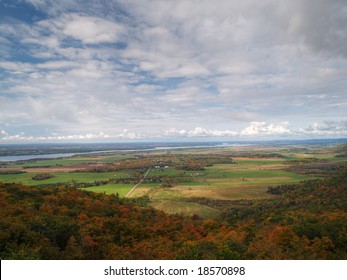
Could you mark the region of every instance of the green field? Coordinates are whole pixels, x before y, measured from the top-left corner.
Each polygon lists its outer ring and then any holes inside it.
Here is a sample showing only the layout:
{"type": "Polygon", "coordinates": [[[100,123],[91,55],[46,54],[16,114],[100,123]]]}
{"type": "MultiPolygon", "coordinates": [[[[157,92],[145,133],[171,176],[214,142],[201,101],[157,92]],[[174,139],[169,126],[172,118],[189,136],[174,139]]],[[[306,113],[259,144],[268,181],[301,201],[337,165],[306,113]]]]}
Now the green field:
{"type": "MultiPolygon", "coordinates": [[[[271,197],[267,192],[269,186],[274,186],[284,184],[296,183],[300,181],[315,178],[283,170],[289,166],[284,163],[285,159],[255,159],[241,158],[236,161],[236,164],[215,164],[211,167],[207,167],[202,171],[188,171],[176,170],[172,168],[152,170],[148,175],[161,175],[179,177],[180,181],[175,187],[169,189],[161,188],[157,186],[143,186],[138,188],[131,196],[135,197],[143,195],[149,196],[152,201],[151,206],[169,213],[175,213],[198,214],[204,217],[210,217],[217,214],[216,209],[212,209],[204,205],[198,207],[196,203],[189,202],[184,198],[197,197],[206,197],[210,199],[230,200],[249,199],[263,199],[271,197]]],[[[295,157],[297,159],[302,157],[295,157]]]]}
{"type": "Polygon", "coordinates": [[[304,176],[286,171],[276,170],[269,170],[251,166],[243,165],[242,168],[235,168],[234,165],[215,165],[215,166],[207,168],[206,173],[206,178],[243,178],[247,179],[258,178],[264,178],[285,177],[289,177],[295,179],[295,178],[299,180],[304,179],[304,176]]]}
{"type": "Polygon", "coordinates": [[[85,190],[99,193],[110,194],[117,194],[117,192],[120,197],[125,197],[125,196],[133,187],[133,185],[123,184],[108,184],[104,185],[98,186],[93,187],[85,188],[85,190]]]}
{"type": "Polygon", "coordinates": [[[147,179],[133,191],[129,198],[149,197],[149,205],[157,209],[170,213],[179,213],[189,215],[197,214],[203,217],[218,217],[219,210],[189,200],[199,198],[204,198],[229,201],[245,199],[249,200],[269,198],[268,187],[284,184],[296,183],[302,180],[314,179],[316,177],[305,175],[304,171],[295,173],[290,167],[294,164],[301,165],[313,159],[310,163],[318,163],[346,164],[347,158],[337,157],[330,149],[301,149],[287,147],[280,149],[276,149],[256,147],[224,147],[216,149],[211,148],[199,149],[150,151],[135,153],[118,152],[114,153],[81,155],[67,158],[29,161],[25,163],[3,165],[0,170],[0,181],[20,183],[31,186],[38,185],[46,185],[72,182],[94,184],[94,182],[103,181],[102,185],[90,186],[84,190],[108,194],[118,194],[123,198],[142,177],[145,171],[151,168],[147,175],[147,179]],[[55,177],[37,181],[31,178],[40,173],[49,173],[55,177]],[[114,166],[118,168],[113,172],[105,172],[101,170],[97,172],[89,172],[87,168],[97,168],[101,166],[108,170],[114,166]],[[200,168],[190,170],[187,164],[195,161],[200,168]],[[20,174],[1,174],[2,172],[23,171],[28,172],[20,174]],[[115,179],[132,178],[131,183],[119,180],[119,183],[115,183],[115,179]],[[234,163],[223,163],[223,161],[230,159],[234,159],[234,163]],[[169,181],[171,186],[165,187],[164,181],[169,181]],[[213,160],[213,164],[207,164],[206,160],[213,160]],[[281,156],[270,157],[271,153],[281,156]],[[73,172],[76,170],[83,170],[83,172],[73,172]],[[124,161],[124,169],[121,168],[124,161]],[[131,167],[133,162],[135,167],[131,167]]]}
{"type": "MultiPolygon", "coordinates": [[[[281,184],[294,183],[307,179],[307,176],[302,175],[287,171],[281,170],[280,161],[252,160],[245,159],[244,161],[240,160],[237,164],[216,164],[211,167],[207,167],[204,171],[193,171],[183,172],[181,180],[188,179],[195,181],[180,182],[177,186],[167,189],[156,186],[143,186],[131,195],[133,196],[148,195],[152,201],[151,206],[157,209],[170,213],[174,213],[197,214],[206,218],[212,217],[218,213],[218,211],[204,205],[199,205],[180,198],[199,197],[206,197],[210,199],[230,200],[249,199],[262,199],[272,197],[267,192],[269,186],[273,186],[281,184]],[[264,165],[271,167],[275,167],[275,169],[264,169],[264,165]]],[[[156,171],[155,174],[163,174],[169,176],[175,174],[182,174],[182,171],[172,170],[168,169],[161,171],[156,171]]]]}
{"type": "Polygon", "coordinates": [[[111,178],[124,178],[128,177],[127,173],[123,172],[107,172],[103,173],[85,172],[81,173],[57,172],[50,172],[54,177],[49,179],[43,180],[32,180],[32,177],[39,173],[29,173],[0,175],[0,181],[8,183],[16,182],[14,183],[21,183],[30,186],[37,185],[50,184],[63,183],[71,181],[90,183],[97,181],[107,180],[111,178]]]}

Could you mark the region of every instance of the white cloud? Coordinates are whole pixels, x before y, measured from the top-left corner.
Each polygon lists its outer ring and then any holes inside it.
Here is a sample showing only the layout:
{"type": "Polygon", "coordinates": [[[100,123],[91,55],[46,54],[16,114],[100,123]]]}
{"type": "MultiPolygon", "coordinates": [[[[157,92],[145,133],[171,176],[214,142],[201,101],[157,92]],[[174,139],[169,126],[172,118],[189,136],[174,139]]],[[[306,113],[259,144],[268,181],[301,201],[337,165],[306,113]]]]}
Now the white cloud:
{"type": "Polygon", "coordinates": [[[63,141],[89,141],[91,140],[102,141],[110,139],[113,140],[124,140],[122,139],[129,140],[140,139],[144,136],[133,132],[129,132],[128,130],[124,129],[122,132],[111,135],[102,132],[94,133],[79,134],[69,135],[61,135],[54,133],[49,136],[39,136],[35,137],[27,135],[23,132],[19,134],[11,135],[5,131],[1,129],[0,133],[4,136],[0,137],[0,141],[5,143],[10,142],[40,142],[63,141]]]}
{"type": "Polygon", "coordinates": [[[124,129],[123,132],[120,133],[113,136],[114,138],[127,139],[131,139],[131,140],[135,139],[139,139],[145,137],[141,134],[135,133],[134,132],[130,132],[126,129],[124,129]]]}
{"type": "Polygon", "coordinates": [[[0,133],[4,135],[5,137],[9,135],[8,134],[5,130],[1,130],[0,133]]]}
{"type": "Polygon", "coordinates": [[[123,27],[119,24],[100,18],[88,16],[83,16],[75,14],[71,14],[63,17],[62,21],[63,25],[62,30],[63,34],[74,38],[81,41],[86,44],[112,43],[116,43],[123,31],[123,27]]]}
{"type": "Polygon", "coordinates": [[[295,133],[288,128],[290,127],[289,122],[285,122],[278,124],[268,124],[265,122],[252,122],[249,126],[240,131],[226,130],[204,129],[206,128],[197,127],[192,130],[181,130],[173,128],[169,129],[165,131],[165,135],[174,136],[197,137],[235,137],[233,136],[242,137],[269,136],[274,136],[294,134],[295,133]]]}
{"type": "Polygon", "coordinates": [[[35,69],[33,65],[29,63],[16,62],[2,61],[4,62],[0,62],[0,68],[10,71],[15,74],[18,74],[27,72],[31,72],[35,69]]]}
{"type": "Polygon", "coordinates": [[[164,132],[164,135],[169,136],[192,137],[227,137],[238,136],[239,134],[240,133],[234,131],[228,130],[223,130],[207,129],[200,127],[196,127],[195,129],[191,130],[181,130],[173,128],[169,129],[164,132]]]}
{"type": "Polygon", "coordinates": [[[168,138],[178,140],[191,139],[189,140],[202,139],[246,140],[269,139],[286,136],[286,137],[303,138],[307,137],[314,138],[321,137],[325,138],[334,137],[342,137],[347,134],[347,121],[337,122],[327,121],[321,124],[315,123],[304,129],[292,130],[289,122],[284,122],[276,124],[268,124],[265,122],[253,122],[243,129],[238,131],[234,130],[228,130],[208,129],[201,127],[196,127],[193,129],[180,129],[172,128],[166,129],[159,133],[155,132],[155,134],[148,133],[138,133],[124,129],[118,132],[114,130],[109,133],[99,132],[90,132],[83,134],[66,134],[52,133],[47,136],[29,136],[23,132],[16,134],[11,134],[1,128],[0,133],[0,141],[4,143],[31,142],[72,141],[117,141],[138,140],[153,139],[160,140],[168,138]]]}
{"type": "Polygon", "coordinates": [[[265,122],[252,122],[245,128],[239,131],[227,130],[222,130],[208,129],[197,127],[194,130],[178,129],[173,128],[165,130],[164,135],[178,137],[206,137],[210,138],[217,137],[222,137],[226,138],[235,137],[239,139],[254,139],[254,137],[264,137],[262,136],[271,137],[285,136],[292,137],[302,137],[309,136],[315,138],[316,136],[325,137],[342,137],[347,134],[347,121],[341,122],[327,121],[321,124],[315,123],[304,129],[292,130],[289,122],[285,122],[274,124],[268,124],[265,122]]]}
{"type": "Polygon", "coordinates": [[[23,140],[23,139],[31,141],[35,139],[32,137],[26,137],[24,132],[20,132],[22,133],[12,135],[5,131],[6,130],[1,130],[0,133],[4,136],[0,137],[0,140],[6,142],[10,141],[10,142],[14,141],[15,142],[23,140]]]}
{"type": "Polygon", "coordinates": [[[326,121],[322,123],[315,123],[311,125],[310,124],[307,128],[301,129],[300,129],[299,133],[303,135],[318,136],[329,136],[333,137],[338,136],[343,136],[347,135],[347,121],[338,121],[340,122],[332,121],[326,121]]]}
{"type": "Polygon", "coordinates": [[[292,133],[291,132],[289,128],[289,122],[285,122],[278,124],[268,124],[265,122],[253,122],[247,127],[241,131],[240,135],[245,136],[269,135],[280,135],[292,133]]]}

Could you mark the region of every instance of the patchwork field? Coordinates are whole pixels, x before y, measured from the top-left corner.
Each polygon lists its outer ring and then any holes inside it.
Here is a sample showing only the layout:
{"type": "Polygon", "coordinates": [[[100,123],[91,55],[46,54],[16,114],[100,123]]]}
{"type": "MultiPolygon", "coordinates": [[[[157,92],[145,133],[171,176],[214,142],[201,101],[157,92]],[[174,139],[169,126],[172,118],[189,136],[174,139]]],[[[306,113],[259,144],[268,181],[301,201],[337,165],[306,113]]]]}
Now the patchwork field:
{"type": "Polygon", "coordinates": [[[281,148],[253,147],[233,147],[217,148],[164,150],[140,152],[124,152],[82,155],[59,159],[32,160],[24,162],[2,164],[0,170],[0,181],[8,183],[20,183],[30,186],[40,185],[74,187],[79,187],[89,191],[108,194],[117,194],[122,198],[136,185],[141,182],[128,198],[147,197],[147,205],[169,213],[178,213],[188,215],[197,214],[204,217],[212,218],[219,215],[220,210],[197,202],[197,199],[204,198],[212,200],[229,201],[263,199],[272,197],[267,191],[269,187],[284,184],[288,184],[323,176],[325,171],[347,162],[345,157],[339,157],[330,149],[324,148],[314,149],[285,147],[281,148]]]}
{"type": "Polygon", "coordinates": [[[190,197],[203,197],[218,200],[262,199],[272,197],[267,192],[269,186],[275,186],[281,184],[295,183],[303,180],[313,178],[307,176],[283,170],[287,165],[283,164],[283,160],[274,159],[258,160],[246,158],[236,158],[236,164],[216,164],[210,167],[206,167],[204,171],[191,171],[183,172],[169,168],[161,171],[155,170],[148,175],[161,174],[165,176],[175,176],[181,179],[182,182],[177,183],[174,187],[168,189],[162,188],[159,185],[153,186],[144,185],[131,195],[134,197],[146,195],[150,197],[151,201],[150,205],[155,208],[170,213],[179,213],[190,214],[195,213],[205,217],[211,218],[217,215],[219,211],[210,207],[189,201],[190,197]]]}

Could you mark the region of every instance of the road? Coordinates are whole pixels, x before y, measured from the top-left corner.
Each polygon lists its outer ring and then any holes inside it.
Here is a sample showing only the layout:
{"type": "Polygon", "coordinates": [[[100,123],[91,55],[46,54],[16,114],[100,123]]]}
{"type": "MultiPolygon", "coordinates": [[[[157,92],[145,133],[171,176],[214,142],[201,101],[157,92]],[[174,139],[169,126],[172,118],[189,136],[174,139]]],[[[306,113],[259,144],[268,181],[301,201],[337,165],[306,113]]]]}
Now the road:
{"type": "Polygon", "coordinates": [[[149,172],[151,168],[149,168],[146,173],[145,173],[143,177],[139,182],[140,183],[138,183],[127,193],[125,197],[127,197],[135,190],[137,186],[141,184],[146,177],[149,172]]]}

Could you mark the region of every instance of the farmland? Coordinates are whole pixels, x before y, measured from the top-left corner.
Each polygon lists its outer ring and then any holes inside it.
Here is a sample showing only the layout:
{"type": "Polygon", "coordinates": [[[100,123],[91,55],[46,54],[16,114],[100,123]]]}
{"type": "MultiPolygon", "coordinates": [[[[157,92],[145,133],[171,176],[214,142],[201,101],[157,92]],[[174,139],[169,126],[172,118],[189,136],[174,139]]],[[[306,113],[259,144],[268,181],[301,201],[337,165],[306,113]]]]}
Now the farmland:
{"type": "Polygon", "coordinates": [[[76,187],[89,191],[107,194],[116,194],[123,198],[141,179],[149,168],[150,170],[145,179],[130,195],[129,199],[146,198],[146,205],[162,210],[168,213],[179,213],[187,215],[192,215],[196,214],[206,218],[216,218],[220,213],[222,209],[200,202],[202,198],[217,201],[236,201],[243,200],[266,199],[274,196],[268,192],[268,188],[284,184],[291,184],[306,180],[323,177],[330,171],[346,163],[346,157],[339,155],[334,148],[323,146],[288,146],[274,147],[249,145],[240,147],[207,147],[195,149],[165,149],[150,151],[123,151],[95,154],[77,155],[67,158],[31,160],[11,163],[2,163],[0,170],[0,181],[7,183],[21,183],[28,186],[76,187]]]}

